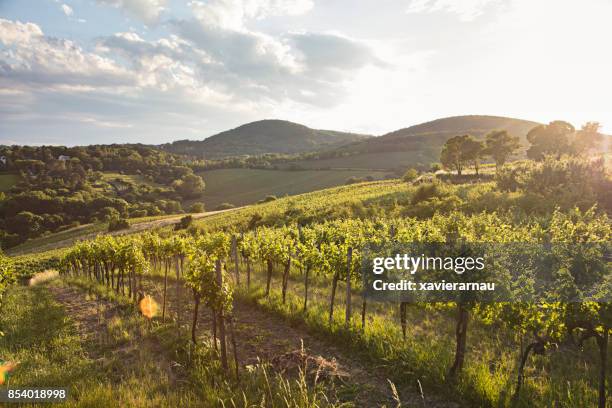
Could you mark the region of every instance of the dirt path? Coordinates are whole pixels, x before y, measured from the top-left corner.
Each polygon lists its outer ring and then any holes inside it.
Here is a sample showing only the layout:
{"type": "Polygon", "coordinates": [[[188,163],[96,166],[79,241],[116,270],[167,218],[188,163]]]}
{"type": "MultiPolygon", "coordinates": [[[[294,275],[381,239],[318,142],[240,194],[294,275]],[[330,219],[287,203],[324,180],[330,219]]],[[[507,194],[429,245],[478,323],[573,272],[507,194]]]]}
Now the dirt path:
{"type": "Polygon", "coordinates": [[[119,381],[133,371],[137,371],[139,367],[143,365],[143,356],[149,364],[151,356],[155,356],[155,370],[163,374],[170,386],[185,376],[180,371],[180,366],[167,356],[163,348],[156,339],[142,331],[142,325],[130,327],[129,323],[117,323],[124,322],[130,318],[122,308],[116,304],[102,299],[94,299],[78,288],[71,287],[60,281],[50,282],[47,287],[54,297],[63,307],[67,316],[72,320],[80,337],[85,345],[89,356],[104,367],[117,367],[110,371],[115,380],[119,381]],[[129,339],[118,338],[113,332],[113,325],[121,324],[120,332],[129,334],[129,339]]]}
{"type": "MultiPolygon", "coordinates": [[[[339,347],[337,342],[332,339],[325,339],[312,333],[302,324],[290,322],[265,310],[253,303],[235,298],[233,316],[234,314],[239,362],[243,366],[262,360],[270,362],[283,354],[300,350],[303,344],[308,354],[314,356],[320,356],[329,361],[337,361],[339,370],[348,373],[348,377],[343,379],[342,393],[347,400],[354,401],[356,407],[365,407],[396,406],[390,385],[382,369],[368,366],[353,355],[339,347]]],[[[403,407],[450,408],[460,407],[457,403],[446,402],[432,396],[426,396],[424,401],[418,390],[416,383],[412,389],[398,389],[403,407]]],[[[190,293],[180,284],[181,294],[181,325],[185,331],[189,330],[193,311],[190,293]]],[[[198,333],[199,338],[211,338],[212,319],[210,311],[202,307],[199,314],[198,333]]],[[[176,318],[177,313],[176,302],[176,281],[171,281],[168,287],[167,319],[176,318]]],[[[144,282],[144,289],[160,302],[163,297],[163,280],[156,279],[144,282]]]]}

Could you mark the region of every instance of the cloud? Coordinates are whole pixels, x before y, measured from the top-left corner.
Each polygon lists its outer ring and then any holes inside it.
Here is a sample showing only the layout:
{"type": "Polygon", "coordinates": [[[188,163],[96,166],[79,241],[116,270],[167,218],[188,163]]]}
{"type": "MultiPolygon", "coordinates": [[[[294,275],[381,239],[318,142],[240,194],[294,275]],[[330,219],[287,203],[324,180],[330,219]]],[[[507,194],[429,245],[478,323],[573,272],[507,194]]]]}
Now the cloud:
{"type": "Polygon", "coordinates": [[[61,7],[62,10],[65,15],[69,17],[73,15],[73,9],[69,6],[65,4],[62,4],[61,7]]]}
{"type": "Polygon", "coordinates": [[[358,69],[371,64],[381,63],[370,48],[363,43],[341,35],[325,33],[300,32],[287,35],[290,41],[302,57],[302,61],[310,70],[329,69],[351,70],[358,69]]]}
{"type": "Polygon", "coordinates": [[[117,86],[125,85],[133,81],[133,76],[114,61],[84,50],[72,41],[44,36],[38,24],[15,22],[8,20],[0,19],[0,43],[4,45],[0,50],[0,85],[12,88],[66,87],[117,86]]]}
{"type": "Polygon", "coordinates": [[[157,22],[166,5],[167,0],[95,0],[100,4],[111,6],[123,10],[128,14],[140,19],[147,24],[153,24],[157,22]]]}
{"type": "Polygon", "coordinates": [[[245,22],[251,19],[260,19],[272,16],[291,16],[303,14],[309,11],[314,5],[313,0],[210,0],[208,1],[191,1],[189,4],[193,11],[196,18],[205,25],[221,27],[227,29],[240,30],[244,30],[245,22]]]}
{"type": "Polygon", "coordinates": [[[429,13],[441,11],[457,14],[462,21],[471,21],[483,14],[488,6],[495,3],[499,3],[500,0],[412,0],[406,11],[408,13],[429,13]]]}
{"type": "MultiPolygon", "coordinates": [[[[338,105],[350,90],[350,79],[366,66],[384,66],[368,44],[340,33],[292,32],[268,33],[250,28],[252,21],[273,16],[305,13],[313,6],[309,0],[230,1],[212,0],[208,3],[192,3],[193,17],[166,21],[162,38],[145,38],[134,32],[121,32],[98,38],[90,45],[45,35],[37,24],[0,19],[0,89],[10,89],[14,94],[10,103],[0,101],[1,133],[31,135],[39,131],[49,137],[61,137],[68,122],[75,132],[82,132],[92,136],[121,135],[115,141],[137,140],[155,133],[158,141],[188,137],[203,137],[243,122],[273,115],[278,106],[313,106],[322,109],[338,105]],[[225,17],[213,20],[213,16],[224,13],[225,17]]],[[[117,7],[118,1],[103,0],[117,7]]]]}

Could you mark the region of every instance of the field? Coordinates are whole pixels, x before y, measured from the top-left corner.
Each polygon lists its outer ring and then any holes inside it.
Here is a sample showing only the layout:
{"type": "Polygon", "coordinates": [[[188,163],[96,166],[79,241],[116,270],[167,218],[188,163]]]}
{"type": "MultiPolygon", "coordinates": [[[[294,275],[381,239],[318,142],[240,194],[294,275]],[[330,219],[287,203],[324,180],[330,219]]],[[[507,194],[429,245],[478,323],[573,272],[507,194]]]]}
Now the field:
{"type": "Polygon", "coordinates": [[[151,186],[159,186],[159,185],[151,181],[140,175],[129,175],[112,172],[104,172],[102,177],[104,181],[109,182],[117,180],[117,179],[127,183],[136,184],[143,184],[151,186]]]}
{"type": "Polygon", "coordinates": [[[282,170],[237,169],[223,169],[204,172],[200,174],[206,183],[205,192],[203,201],[208,209],[213,209],[221,203],[230,203],[237,206],[254,203],[270,195],[281,197],[287,195],[294,195],[345,184],[346,180],[351,177],[365,177],[370,176],[376,179],[381,179],[388,173],[383,171],[355,170],[296,171],[282,170]]]}
{"type": "Polygon", "coordinates": [[[19,175],[15,174],[0,173],[0,192],[5,192],[7,191],[14,185],[19,181],[20,177],[19,175]]]}
{"type": "MultiPolygon", "coordinates": [[[[549,196],[527,175],[518,191],[501,191],[495,182],[410,184],[396,179],[338,186],[218,213],[202,214],[188,230],[176,232],[173,225],[180,216],[138,220],[131,235],[94,238],[97,231],[85,227],[20,248],[18,262],[30,258],[27,276],[49,267],[45,262],[36,270],[36,259],[55,257],[60,277],[34,286],[10,288],[6,296],[7,312],[0,320],[6,338],[0,340],[2,357],[23,363],[11,379],[13,385],[72,384],[73,406],[108,406],[112,400],[131,406],[349,407],[394,406],[447,408],[468,407],[597,407],[603,352],[611,348],[602,339],[607,330],[604,305],[581,311],[562,303],[540,308],[517,304],[480,305],[477,298],[467,302],[396,304],[365,300],[360,272],[364,246],[368,241],[384,243],[430,241],[457,234],[461,240],[484,242],[506,241],[607,242],[611,229],[606,213],[594,208],[589,187],[578,184],[567,189],[574,196],[549,196]],[[577,317],[592,322],[594,332],[579,346],[567,335],[566,322],[577,317]],[[151,296],[157,306],[157,315],[148,320],[143,309],[135,308],[142,293],[151,296]],[[44,354],[34,339],[42,335],[36,330],[45,330],[41,341],[66,345],[56,353],[44,354]],[[215,275],[228,286],[206,284],[215,275]],[[64,361],[64,370],[54,370],[59,361],[64,361]],[[74,245],[80,238],[92,241],[74,245]],[[27,350],[14,345],[30,345],[27,350]],[[522,386],[518,393],[517,375],[522,386]]],[[[579,262],[589,262],[583,271],[597,271],[601,266],[590,251],[579,262]]],[[[604,382],[604,405],[612,402],[609,383],[604,382]]],[[[605,377],[612,376],[612,366],[603,364],[605,377]]]]}
{"type": "Polygon", "coordinates": [[[296,161],[295,165],[305,168],[338,169],[371,169],[383,171],[390,171],[397,168],[406,168],[413,167],[419,164],[427,165],[432,162],[438,161],[438,152],[433,152],[429,155],[427,151],[412,151],[386,152],[359,154],[342,157],[328,159],[312,160],[296,161]]]}

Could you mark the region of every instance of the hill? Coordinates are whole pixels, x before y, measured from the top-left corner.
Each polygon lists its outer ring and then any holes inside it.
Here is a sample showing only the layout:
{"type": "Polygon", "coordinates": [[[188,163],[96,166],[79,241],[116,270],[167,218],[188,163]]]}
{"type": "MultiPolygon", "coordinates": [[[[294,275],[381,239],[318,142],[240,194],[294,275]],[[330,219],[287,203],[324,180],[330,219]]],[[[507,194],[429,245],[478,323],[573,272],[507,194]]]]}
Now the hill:
{"type": "Polygon", "coordinates": [[[489,132],[496,129],[507,130],[510,134],[518,136],[523,140],[528,132],[540,123],[525,120],[503,117],[474,115],[443,118],[405,128],[388,133],[382,136],[354,143],[348,146],[338,148],[339,151],[355,153],[390,152],[396,151],[433,150],[438,154],[443,143],[450,137],[461,134],[470,134],[478,138],[482,138],[489,132]]]}
{"type": "Polygon", "coordinates": [[[243,125],[236,128],[216,134],[201,141],[182,140],[160,146],[171,153],[184,154],[209,159],[213,159],[232,156],[249,155],[256,155],[268,153],[280,153],[287,154],[307,152],[338,147],[345,144],[365,139],[367,135],[340,132],[336,131],[312,129],[303,125],[283,120],[262,120],[243,125]]]}
{"type": "Polygon", "coordinates": [[[512,134],[520,137],[524,145],[528,144],[524,138],[529,131],[539,123],[530,121],[505,117],[473,115],[443,118],[394,131],[378,137],[371,138],[328,150],[319,155],[317,160],[306,160],[296,163],[302,168],[356,168],[385,169],[404,168],[410,166],[428,165],[430,163],[439,161],[439,156],[442,146],[449,137],[462,134],[470,134],[478,138],[482,138],[489,132],[496,129],[505,130],[512,134]]]}

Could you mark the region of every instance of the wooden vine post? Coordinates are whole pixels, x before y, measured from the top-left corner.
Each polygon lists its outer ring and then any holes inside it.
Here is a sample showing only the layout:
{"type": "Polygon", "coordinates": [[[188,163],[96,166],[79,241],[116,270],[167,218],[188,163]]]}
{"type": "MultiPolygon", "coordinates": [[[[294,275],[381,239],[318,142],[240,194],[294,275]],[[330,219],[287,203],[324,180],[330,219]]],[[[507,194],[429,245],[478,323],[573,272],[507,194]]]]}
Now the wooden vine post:
{"type": "Polygon", "coordinates": [[[349,327],[352,313],[352,303],[351,280],[352,258],[353,248],[349,247],[347,250],[347,266],[346,289],[346,306],[345,325],[347,328],[349,327]]]}
{"type": "MultiPolygon", "coordinates": [[[[226,338],[225,321],[224,314],[225,316],[224,308],[220,306],[218,313],[219,339],[220,341],[221,363],[224,370],[227,371],[228,369],[227,351],[226,338]]],[[[217,283],[218,287],[222,290],[223,286],[223,278],[221,261],[218,258],[215,263],[215,268],[217,283]]]]}
{"type": "Polygon", "coordinates": [[[240,285],[239,265],[238,254],[238,250],[237,239],[236,235],[232,235],[231,245],[231,249],[232,255],[234,262],[234,269],[236,280],[236,285],[240,285]]]}

